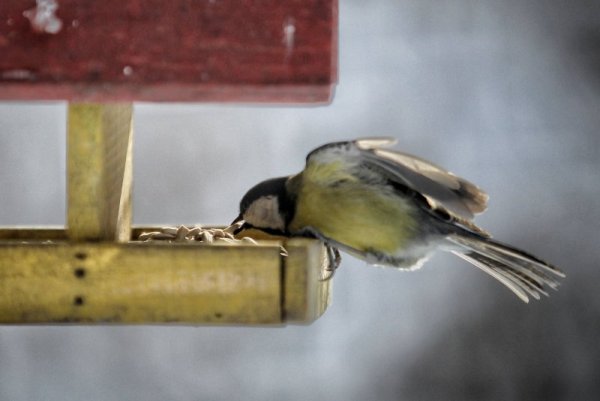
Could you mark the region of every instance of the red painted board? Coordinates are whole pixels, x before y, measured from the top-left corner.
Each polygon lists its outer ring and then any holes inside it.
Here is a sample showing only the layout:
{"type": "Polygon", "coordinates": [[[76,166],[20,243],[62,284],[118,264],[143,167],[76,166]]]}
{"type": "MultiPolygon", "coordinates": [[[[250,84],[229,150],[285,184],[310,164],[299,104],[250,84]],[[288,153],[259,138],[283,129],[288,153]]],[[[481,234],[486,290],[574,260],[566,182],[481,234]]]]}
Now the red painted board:
{"type": "Polygon", "coordinates": [[[0,0],[0,100],[36,100],[59,99],[74,101],[147,101],[324,103],[330,101],[337,78],[337,0],[36,0],[0,0]]]}

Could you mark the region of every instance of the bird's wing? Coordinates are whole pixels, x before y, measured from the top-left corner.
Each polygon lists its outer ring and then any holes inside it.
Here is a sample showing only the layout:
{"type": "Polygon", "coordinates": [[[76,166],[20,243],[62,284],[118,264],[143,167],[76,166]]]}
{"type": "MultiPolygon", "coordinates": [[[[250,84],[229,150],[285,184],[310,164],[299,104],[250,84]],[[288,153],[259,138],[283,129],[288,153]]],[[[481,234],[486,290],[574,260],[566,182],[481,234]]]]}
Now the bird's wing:
{"type": "Polygon", "coordinates": [[[404,185],[424,195],[430,203],[433,208],[443,209],[460,218],[469,219],[486,209],[488,195],[473,184],[425,160],[405,153],[383,149],[394,144],[396,140],[392,138],[368,138],[351,141],[326,144],[312,151],[307,157],[307,168],[319,165],[333,165],[339,161],[350,169],[354,167],[365,167],[380,174],[384,179],[404,185]]]}

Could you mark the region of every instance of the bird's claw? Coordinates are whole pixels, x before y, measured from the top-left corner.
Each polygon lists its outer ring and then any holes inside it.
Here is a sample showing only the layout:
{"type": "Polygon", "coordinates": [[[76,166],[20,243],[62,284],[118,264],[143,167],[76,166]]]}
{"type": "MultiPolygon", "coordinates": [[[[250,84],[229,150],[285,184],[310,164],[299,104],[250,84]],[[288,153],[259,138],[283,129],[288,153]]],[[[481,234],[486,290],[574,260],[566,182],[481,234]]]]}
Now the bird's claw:
{"type": "Polygon", "coordinates": [[[340,253],[338,249],[330,245],[326,244],[327,258],[328,264],[325,270],[328,274],[319,281],[326,282],[332,279],[335,273],[341,262],[341,257],[340,253]]]}

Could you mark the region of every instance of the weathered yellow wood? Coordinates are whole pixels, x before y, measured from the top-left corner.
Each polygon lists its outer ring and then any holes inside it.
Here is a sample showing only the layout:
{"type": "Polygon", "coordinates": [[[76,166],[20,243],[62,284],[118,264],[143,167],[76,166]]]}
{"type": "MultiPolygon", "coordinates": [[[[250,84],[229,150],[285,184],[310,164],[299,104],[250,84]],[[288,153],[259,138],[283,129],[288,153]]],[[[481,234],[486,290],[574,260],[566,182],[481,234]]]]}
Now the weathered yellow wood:
{"type": "Polygon", "coordinates": [[[50,232],[57,238],[61,237],[60,230],[25,230],[25,234],[15,235],[16,229],[0,230],[0,324],[55,323],[105,323],[260,324],[311,323],[324,312],[329,302],[330,281],[322,281],[324,252],[320,241],[293,238],[284,244],[289,256],[281,256],[281,242],[260,240],[259,244],[214,244],[150,242],[110,243],[70,242],[58,240],[40,242],[41,234],[50,232]],[[28,242],[18,241],[14,237],[39,238],[28,242]],[[9,234],[14,236],[11,241],[3,239],[9,234]]]}
{"type": "Polygon", "coordinates": [[[36,241],[56,241],[58,240],[63,241],[68,239],[66,230],[62,227],[45,227],[41,228],[33,227],[2,227],[0,230],[0,241],[15,241],[19,242],[36,241]]]}
{"type": "Polygon", "coordinates": [[[42,244],[0,244],[0,323],[114,322],[119,323],[157,323],[282,324],[281,258],[279,246],[275,244],[242,246],[152,243],[119,244],[115,243],[88,243],[74,244],[65,242],[42,244]]]}
{"type": "Polygon", "coordinates": [[[69,238],[76,240],[107,240],[128,241],[130,236],[131,212],[132,150],[132,104],[94,104],[70,103],[68,114],[67,168],[68,172],[67,187],[67,221],[69,238]]]}
{"type": "Polygon", "coordinates": [[[323,314],[330,302],[330,292],[332,280],[322,280],[330,273],[323,271],[328,264],[327,256],[324,248],[319,241],[304,239],[288,239],[284,246],[288,254],[284,261],[283,274],[285,290],[284,295],[284,316],[288,321],[311,323],[323,314]],[[307,268],[307,266],[319,266],[319,268],[307,268]]]}
{"type": "Polygon", "coordinates": [[[329,266],[328,256],[322,243],[318,241],[302,238],[288,238],[269,234],[252,228],[241,231],[240,236],[248,236],[255,239],[282,241],[288,257],[283,258],[284,300],[284,308],[283,312],[286,320],[301,323],[311,323],[323,314],[331,301],[331,292],[332,280],[327,279],[331,273],[325,269],[329,266]]]}

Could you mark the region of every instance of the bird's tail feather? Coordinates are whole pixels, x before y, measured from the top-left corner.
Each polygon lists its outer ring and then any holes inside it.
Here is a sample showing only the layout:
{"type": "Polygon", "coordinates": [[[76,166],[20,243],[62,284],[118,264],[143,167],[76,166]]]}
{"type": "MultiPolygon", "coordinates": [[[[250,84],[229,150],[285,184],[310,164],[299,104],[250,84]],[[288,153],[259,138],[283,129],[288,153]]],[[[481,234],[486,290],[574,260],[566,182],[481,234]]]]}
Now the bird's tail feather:
{"type": "Polygon", "coordinates": [[[452,252],[458,256],[474,265],[495,278],[515,293],[524,302],[529,302],[529,296],[539,300],[541,294],[548,296],[545,286],[556,290],[559,284],[558,278],[564,278],[565,274],[561,270],[526,252],[491,239],[477,235],[453,234],[446,238],[453,244],[460,248],[453,247],[452,252]]]}

